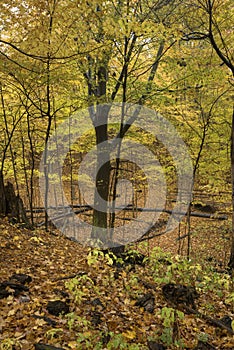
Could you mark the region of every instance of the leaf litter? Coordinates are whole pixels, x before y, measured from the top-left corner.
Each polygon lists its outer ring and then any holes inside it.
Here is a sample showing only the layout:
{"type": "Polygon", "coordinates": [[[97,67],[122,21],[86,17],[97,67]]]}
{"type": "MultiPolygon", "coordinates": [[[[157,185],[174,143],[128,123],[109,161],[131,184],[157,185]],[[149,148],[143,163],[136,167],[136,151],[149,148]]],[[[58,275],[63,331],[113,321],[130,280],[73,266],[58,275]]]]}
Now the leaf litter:
{"type": "Polygon", "coordinates": [[[126,263],[119,256],[117,265],[113,255],[90,249],[70,240],[55,230],[46,233],[43,229],[28,230],[8,223],[7,219],[1,219],[0,224],[1,233],[0,284],[5,283],[6,294],[0,300],[0,349],[19,349],[28,350],[38,348],[43,345],[65,349],[150,349],[158,347],[169,349],[192,349],[212,346],[216,349],[234,349],[232,328],[234,319],[232,281],[227,275],[218,275],[212,271],[204,273],[203,268],[188,262],[182,262],[178,255],[168,253],[158,248],[152,249],[152,256],[147,256],[147,245],[138,246],[145,259],[140,258],[141,264],[134,263],[135,245],[130,250],[131,263],[126,263]],[[53,309],[57,304],[62,310],[53,309]],[[179,301],[175,298],[179,293],[179,301]],[[197,297],[192,299],[192,294],[197,297]]]}

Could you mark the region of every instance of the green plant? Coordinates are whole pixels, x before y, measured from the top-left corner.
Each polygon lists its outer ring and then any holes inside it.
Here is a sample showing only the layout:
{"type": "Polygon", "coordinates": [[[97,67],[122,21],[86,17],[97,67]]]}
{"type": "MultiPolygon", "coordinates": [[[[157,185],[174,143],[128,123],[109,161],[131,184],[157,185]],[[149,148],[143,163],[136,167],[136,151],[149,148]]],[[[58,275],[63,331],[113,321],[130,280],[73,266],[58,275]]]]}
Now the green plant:
{"type": "Polygon", "coordinates": [[[85,286],[92,287],[93,289],[94,283],[91,278],[86,275],[83,275],[72,279],[68,282],[65,283],[66,289],[67,287],[72,294],[75,300],[75,301],[78,305],[81,304],[83,297],[87,295],[87,287],[86,289],[85,286]],[[85,288],[85,292],[83,289],[85,288]]]}
{"type": "Polygon", "coordinates": [[[16,340],[11,338],[6,338],[8,339],[3,340],[1,344],[0,345],[0,349],[3,350],[12,350],[15,345],[17,345],[17,341],[16,340]]]}
{"type": "Polygon", "coordinates": [[[114,335],[112,332],[112,337],[110,341],[108,343],[107,348],[108,350],[117,349],[124,349],[123,346],[125,342],[125,341],[122,335],[120,334],[114,335]]]}
{"type": "Polygon", "coordinates": [[[202,341],[204,343],[208,342],[209,338],[209,335],[203,332],[204,333],[200,333],[198,336],[198,340],[202,341]]]}
{"type": "Polygon", "coordinates": [[[148,348],[141,344],[129,343],[127,341],[125,337],[121,334],[114,334],[113,332],[109,332],[108,334],[111,338],[108,343],[104,345],[102,340],[103,336],[103,332],[93,333],[91,331],[87,331],[85,332],[81,332],[76,335],[78,335],[77,342],[77,349],[82,349],[103,350],[104,348],[110,350],[145,350],[148,348]]]}
{"type": "Polygon", "coordinates": [[[162,342],[168,346],[173,345],[171,344],[178,345],[183,348],[183,343],[182,339],[176,339],[177,337],[178,336],[174,334],[174,329],[177,328],[178,330],[178,319],[183,321],[184,317],[184,313],[180,311],[176,310],[172,308],[164,307],[161,311],[161,317],[163,321],[163,324],[164,328],[162,333],[160,337],[159,338],[162,342]]]}
{"type": "Polygon", "coordinates": [[[77,334],[78,336],[77,340],[77,345],[78,345],[77,349],[84,349],[83,345],[84,346],[85,344],[85,349],[100,350],[104,349],[103,348],[103,345],[101,340],[100,339],[100,335],[99,338],[97,334],[93,334],[89,331],[86,332],[81,332],[77,334]],[[78,347],[81,346],[83,347],[78,347]]]}
{"type": "Polygon", "coordinates": [[[91,322],[86,319],[77,315],[73,312],[66,315],[68,327],[70,331],[75,328],[77,328],[79,327],[83,329],[85,328],[85,329],[89,327],[91,322]]]}
{"type": "Polygon", "coordinates": [[[114,260],[116,260],[116,258],[114,254],[112,253],[105,253],[102,251],[98,249],[91,249],[87,256],[87,262],[89,266],[93,266],[98,265],[98,263],[106,261],[104,262],[109,265],[113,265],[114,260]]]}
{"type": "Polygon", "coordinates": [[[59,333],[63,334],[63,329],[61,328],[51,328],[53,329],[49,329],[46,333],[46,335],[49,339],[53,340],[52,339],[56,337],[56,339],[59,333]]]}
{"type": "Polygon", "coordinates": [[[104,255],[105,256],[103,252],[97,249],[94,249],[90,250],[90,251],[87,256],[87,262],[89,266],[96,265],[100,260],[101,259],[99,258],[104,259],[104,255]]]}
{"type": "Polygon", "coordinates": [[[226,298],[225,302],[234,302],[234,292],[232,292],[232,294],[231,292],[227,298],[226,298]]]}
{"type": "Polygon", "coordinates": [[[123,350],[139,350],[148,349],[146,348],[140,344],[134,344],[136,343],[129,344],[126,340],[122,334],[114,334],[111,332],[110,334],[112,337],[110,341],[108,343],[106,347],[109,350],[116,350],[114,349],[123,350]]]}
{"type": "Polygon", "coordinates": [[[156,282],[160,284],[163,283],[168,283],[172,281],[172,276],[170,271],[168,267],[171,263],[171,258],[169,254],[162,251],[160,247],[155,247],[152,251],[150,258],[148,262],[149,267],[152,271],[152,274],[155,281],[156,282]]]}
{"type": "Polygon", "coordinates": [[[73,279],[69,281],[70,282],[65,283],[66,288],[67,287],[74,297],[75,301],[78,305],[81,304],[82,300],[82,299],[85,295],[85,294],[79,287],[79,280],[76,278],[73,279]]]}
{"type": "Polygon", "coordinates": [[[171,257],[171,255],[162,251],[160,248],[155,248],[152,253],[149,260],[148,265],[152,272],[152,275],[155,281],[160,284],[167,283],[190,284],[194,285],[194,282],[196,282],[196,289],[204,291],[211,291],[215,293],[220,298],[226,295],[230,288],[231,282],[231,277],[227,274],[221,274],[214,271],[212,267],[206,265],[202,266],[201,264],[193,264],[193,262],[179,256],[171,257]]]}
{"type": "Polygon", "coordinates": [[[200,289],[206,292],[210,291],[214,293],[220,298],[225,297],[229,290],[231,282],[230,276],[226,274],[219,275],[221,274],[218,273],[211,270],[213,269],[207,269],[207,271],[203,271],[203,273],[201,281],[200,281],[197,286],[199,290],[200,289]]]}

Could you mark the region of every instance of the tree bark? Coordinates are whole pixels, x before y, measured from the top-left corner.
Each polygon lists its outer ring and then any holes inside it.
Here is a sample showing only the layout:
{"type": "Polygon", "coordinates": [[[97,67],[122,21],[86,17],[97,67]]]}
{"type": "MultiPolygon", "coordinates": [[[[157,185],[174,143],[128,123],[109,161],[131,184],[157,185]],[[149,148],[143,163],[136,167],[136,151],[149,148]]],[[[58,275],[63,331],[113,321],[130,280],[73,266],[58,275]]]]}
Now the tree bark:
{"type": "Polygon", "coordinates": [[[232,122],[231,137],[231,168],[232,194],[232,228],[231,247],[231,252],[229,261],[228,265],[230,269],[230,270],[234,270],[234,106],[233,108],[232,122]]]}
{"type": "Polygon", "coordinates": [[[2,171],[0,171],[0,214],[5,215],[6,215],[6,203],[5,192],[3,176],[2,171]]]}
{"type": "Polygon", "coordinates": [[[105,124],[95,128],[96,135],[97,157],[97,168],[105,159],[105,162],[100,168],[97,172],[96,177],[96,189],[94,199],[93,222],[92,238],[100,241],[104,243],[109,238],[104,236],[107,232],[108,222],[108,201],[109,193],[110,171],[110,167],[109,150],[104,148],[101,143],[108,140],[107,119],[108,115],[103,117],[107,120],[105,124]],[[99,196],[104,200],[100,206],[99,196]],[[100,208],[101,210],[97,209],[100,208]]]}
{"type": "Polygon", "coordinates": [[[29,223],[26,215],[26,211],[24,207],[23,202],[19,195],[15,195],[14,187],[12,183],[8,182],[6,186],[4,186],[3,177],[1,173],[0,175],[0,212],[3,216],[7,215],[12,222],[22,222],[28,225],[29,227],[29,223]]]}
{"type": "Polygon", "coordinates": [[[95,132],[96,136],[97,158],[96,188],[94,198],[93,223],[91,238],[95,240],[100,245],[104,244],[108,241],[109,237],[107,237],[108,219],[108,204],[109,194],[110,172],[111,171],[109,150],[102,143],[108,141],[108,120],[109,108],[99,104],[99,102],[105,102],[106,92],[107,70],[104,62],[99,68],[97,77],[98,81],[97,88],[97,96],[99,100],[96,107],[96,114],[94,122],[95,132]],[[99,197],[99,195],[103,201],[101,206],[99,197]],[[100,166],[103,162],[104,160],[104,165],[100,166]]]}

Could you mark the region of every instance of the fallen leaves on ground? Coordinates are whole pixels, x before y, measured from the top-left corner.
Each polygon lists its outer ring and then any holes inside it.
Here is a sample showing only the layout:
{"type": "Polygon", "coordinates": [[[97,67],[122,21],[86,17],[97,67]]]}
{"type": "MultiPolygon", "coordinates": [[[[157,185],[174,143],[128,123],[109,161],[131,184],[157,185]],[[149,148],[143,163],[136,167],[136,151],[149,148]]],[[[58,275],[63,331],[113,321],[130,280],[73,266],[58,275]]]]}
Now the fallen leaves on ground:
{"type": "MultiPolygon", "coordinates": [[[[120,344],[127,344],[126,349],[130,349],[131,344],[140,344],[133,349],[148,349],[150,344],[157,344],[166,328],[165,321],[162,316],[162,310],[175,310],[176,306],[165,298],[162,292],[162,286],[168,281],[157,281],[157,269],[165,269],[168,278],[170,268],[175,282],[179,284],[180,272],[176,270],[176,265],[166,255],[160,258],[160,265],[153,267],[150,263],[118,266],[111,265],[111,260],[102,255],[90,260],[90,250],[72,241],[55,231],[46,232],[42,229],[29,230],[9,224],[5,218],[0,221],[1,254],[0,258],[1,276],[0,282],[8,281],[14,274],[30,276],[32,280],[28,279],[25,284],[29,290],[25,289],[17,295],[10,288],[8,296],[0,299],[0,349],[30,350],[34,348],[34,344],[49,344],[55,347],[66,349],[121,349],[120,344]],[[69,304],[69,310],[60,314],[49,312],[53,301],[61,301],[60,306],[69,304]],[[150,300],[150,309],[147,308],[150,300]]],[[[194,314],[190,314],[183,310],[184,318],[174,320],[170,327],[177,331],[177,335],[172,335],[177,339],[183,339],[185,348],[190,349],[195,348],[202,337],[218,349],[234,349],[233,336],[224,329],[220,329],[194,314]]],[[[193,283],[200,283],[199,298],[195,305],[202,313],[219,320],[227,314],[234,320],[232,303],[226,301],[228,294],[227,287],[219,296],[213,291],[208,289],[199,279],[193,283]]],[[[181,348],[174,343],[165,347],[169,349],[176,349],[181,348]]]]}

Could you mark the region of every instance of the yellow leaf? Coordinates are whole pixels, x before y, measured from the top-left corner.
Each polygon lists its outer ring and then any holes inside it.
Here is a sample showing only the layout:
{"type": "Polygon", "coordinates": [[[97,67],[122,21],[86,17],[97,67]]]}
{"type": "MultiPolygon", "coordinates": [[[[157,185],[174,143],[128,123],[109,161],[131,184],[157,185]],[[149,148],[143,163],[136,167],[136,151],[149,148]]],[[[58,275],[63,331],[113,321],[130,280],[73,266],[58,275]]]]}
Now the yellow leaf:
{"type": "Polygon", "coordinates": [[[21,239],[20,238],[19,236],[14,236],[13,239],[13,241],[17,241],[21,239]]]}
{"type": "Polygon", "coordinates": [[[36,322],[35,322],[37,326],[44,326],[46,323],[47,322],[43,319],[36,319],[36,322]]]}
{"type": "Polygon", "coordinates": [[[42,239],[39,237],[34,236],[30,238],[30,241],[33,241],[37,243],[44,243],[42,239]]]}
{"type": "Polygon", "coordinates": [[[122,271],[122,276],[123,278],[127,277],[127,275],[126,271],[122,271]]]}
{"type": "Polygon", "coordinates": [[[19,338],[23,336],[24,334],[24,333],[17,331],[16,331],[14,335],[16,338],[19,338]]]}
{"type": "Polygon", "coordinates": [[[42,271],[41,269],[40,274],[44,276],[47,275],[47,272],[43,270],[42,271]]]}
{"type": "Polygon", "coordinates": [[[234,331],[234,319],[231,323],[232,330],[234,331]]]}
{"type": "Polygon", "coordinates": [[[68,344],[68,346],[72,349],[76,349],[77,343],[76,341],[70,341],[68,344]]]}
{"type": "Polygon", "coordinates": [[[132,340],[133,339],[136,337],[136,332],[131,330],[127,330],[126,332],[122,333],[123,336],[127,338],[132,340]]]}
{"type": "Polygon", "coordinates": [[[11,316],[13,316],[15,314],[16,310],[13,309],[8,312],[8,317],[11,316]]]}
{"type": "Polygon", "coordinates": [[[1,333],[3,328],[6,324],[6,322],[1,316],[0,321],[0,331],[1,333]]]}
{"type": "Polygon", "coordinates": [[[89,331],[87,331],[82,334],[86,337],[89,337],[93,334],[89,331]]]}

